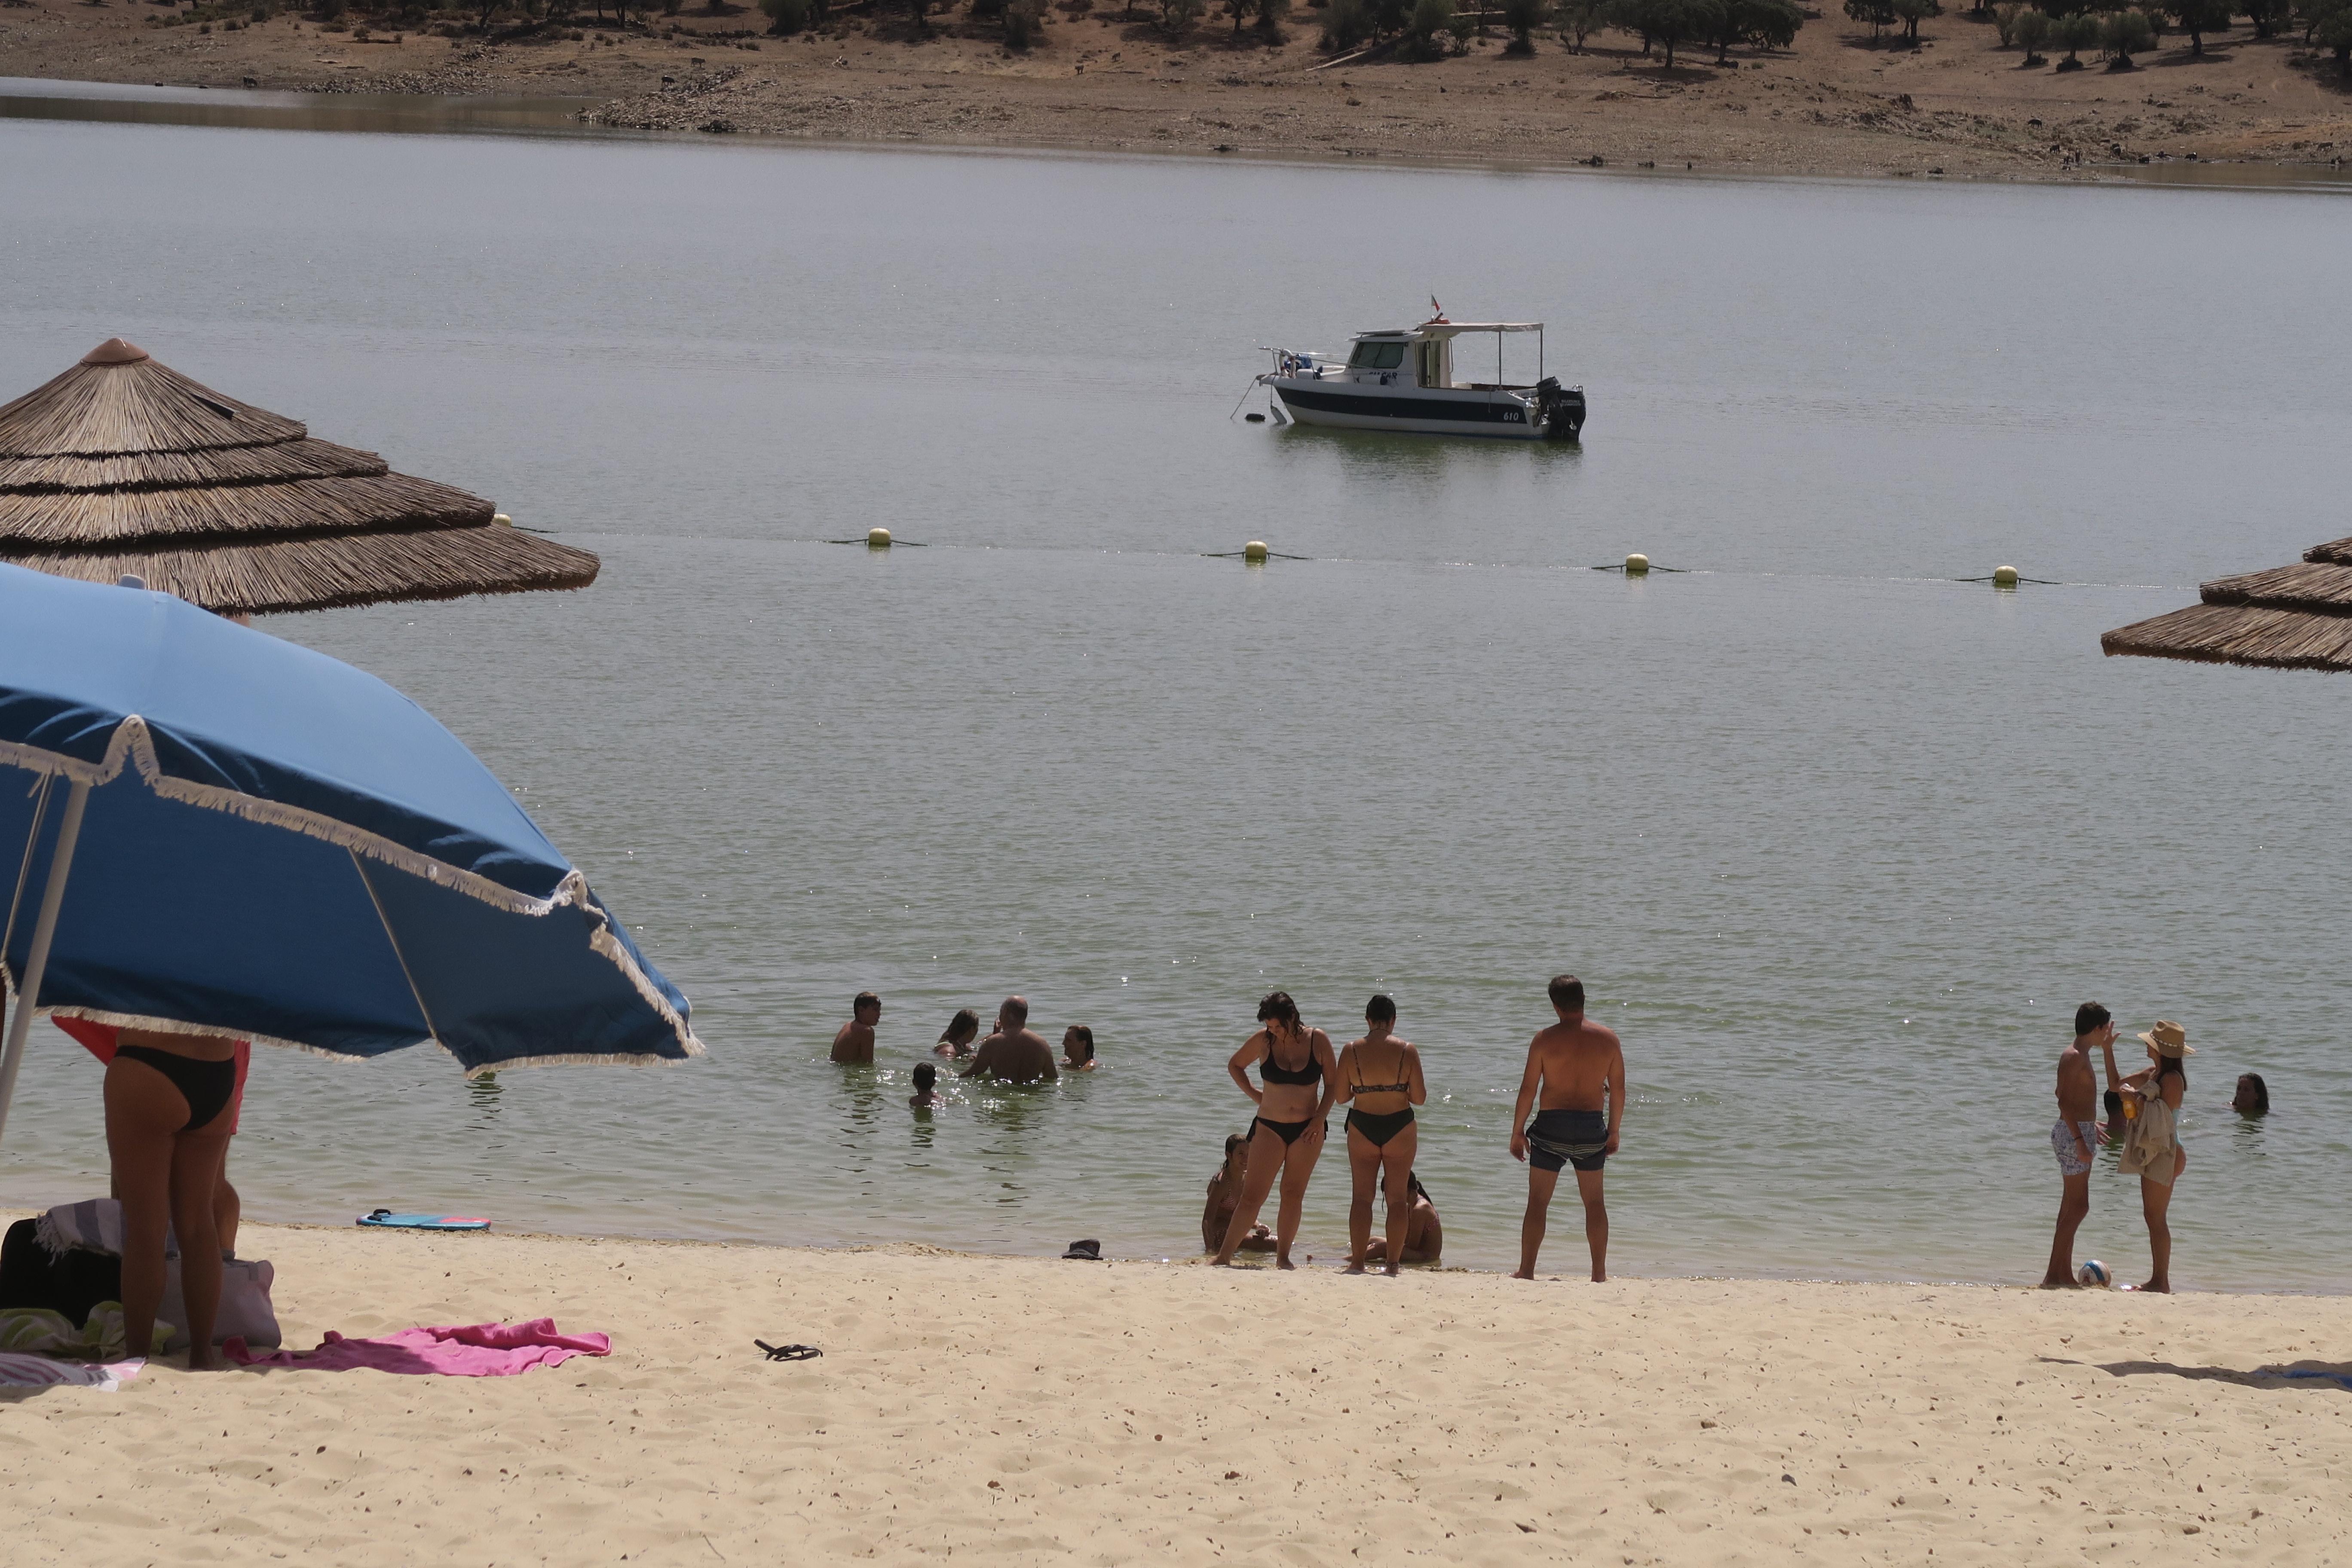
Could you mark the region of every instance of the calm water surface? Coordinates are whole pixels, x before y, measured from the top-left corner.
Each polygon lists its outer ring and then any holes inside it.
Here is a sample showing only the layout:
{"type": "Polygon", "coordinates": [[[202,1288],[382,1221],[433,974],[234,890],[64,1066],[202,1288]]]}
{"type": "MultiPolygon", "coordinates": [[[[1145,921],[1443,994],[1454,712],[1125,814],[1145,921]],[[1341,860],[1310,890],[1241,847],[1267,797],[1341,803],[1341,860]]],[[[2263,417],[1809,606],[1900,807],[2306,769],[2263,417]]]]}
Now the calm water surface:
{"type": "MultiPolygon", "coordinates": [[[[1626,1041],[1635,1098],[1610,1189],[1624,1271],[2026,1279],[2048,1247],[2052,1063],[2084,996],[2191,1030],[2190,1164],[2173,1210],[2184,1285],[2340,1289],[2352,1284],[2343,840],[2352,682],[2100,658],[2100,631],[2189,601],[2200,578],[2275,563],[2352,529],[2341,487],[2348,356],[2332,318],[2352,204],[2314,194],[1738,183],[0,121],[0,393],[31,388],[114,332],[215,386],[479,493],[605,558],[589,593],[281,618],[269,628],[374,669],[425,702],[511,784],[691,995],[710,1059],[675,1072],[550,1069],[471,1083],[425,1051],[362,1068],[270,1053],[257,1066],[234,1170],[257,1215],[337,1221],[380,1204],[483,1212],[513,1227],[1046,1251],[1086,1235],[1121,1256],[1186,1254],[1223,1135],[1248,1119],[1222,1067],[1274,984],[1341,1037],[1377,986],[1430,1063],[1420,1170],[1446,1215],[1450,1262],[1507,1263],[1524,1181],[1503,1150],[1520,1055],[1554,970],[1576,969],[1626,1041]],[[1415,320],[1433,290],[1459,316],[1538,317],[1594,412],[1580,450],[1329,436],[1227,420],[1265,342],[1337,350],[1349,331],[1415,320]],[[1092,1025],[1108,1069],[1054,1089],[965,1090],[936,1115],[909,1114],[907,1079],[952,1012],[1019,989],[1046,1031],[1092,1025]],[[856,990],[887,999],[875,1068],[823,1060],[856,990]],[[2279,1108],[2259,1125],[2226,1110],[2231,1079],[2262,1070],[2279,1108]],[[1632,582],[1587,569],[1634,549],[1690,573],[1632,582]],[[2059,584],[2007,595],[1960,582],[2004,561],[2059,584]],[[1208,560],[1255,536],[1307,561],[1208,560]],[[877,522],[929,549],[842,548],[877,522]]],[[[53,1202],[103,1185],[95,1065],[45,1031],[0,1153],[0,1201],[53,1202]]],[[[2144,1268],[2133,1184],[2101,1176],[2084,1251],[2144,1268]]],[[[1329,1156],[1309,1196],[1307,1250],[1344,1246],[1345,1169],[1329,1156]]],[[[1551,1259],[1575,1267],[1575,1215],[1563,1209],[1551,1259]]]]}

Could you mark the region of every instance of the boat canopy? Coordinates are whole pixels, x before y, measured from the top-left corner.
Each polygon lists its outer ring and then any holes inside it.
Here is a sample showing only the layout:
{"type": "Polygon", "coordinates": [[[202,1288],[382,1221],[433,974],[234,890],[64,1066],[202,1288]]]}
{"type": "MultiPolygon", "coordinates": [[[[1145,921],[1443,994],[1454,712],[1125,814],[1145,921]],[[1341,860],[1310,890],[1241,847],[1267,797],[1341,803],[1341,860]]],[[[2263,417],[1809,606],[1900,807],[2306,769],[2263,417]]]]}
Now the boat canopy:
{"type": "Polygon", "coordinates": [[[1544,328],[1543,322],[1487,322],[1482,323],[1433,321],[1404,329],[1382,330],[1359,333],[1357,337],[1407,337],[1418,334],[1426,337],[1450,337],[1466,332],[1540,332],[1544,328]]]}

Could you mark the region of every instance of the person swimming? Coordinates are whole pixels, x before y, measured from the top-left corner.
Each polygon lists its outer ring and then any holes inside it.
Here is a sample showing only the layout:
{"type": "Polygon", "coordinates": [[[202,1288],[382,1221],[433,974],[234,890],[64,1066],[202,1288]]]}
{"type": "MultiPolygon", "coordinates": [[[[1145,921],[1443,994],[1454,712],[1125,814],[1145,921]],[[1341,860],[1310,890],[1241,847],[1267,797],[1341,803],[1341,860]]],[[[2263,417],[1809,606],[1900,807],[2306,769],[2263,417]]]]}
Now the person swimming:
{"type": "Polygon", "coordinates": [[[2267,1114],[2270,1109],[2270,1099],[2265,1081],[2260,1074],[2250,1072],[2240,1075],[2236,1082],[2231,1109],[2242,1116],[2260,1116],[2267,1114]]]}
{"type": "Polygon", "coordinates": [[[979,1036],[979,1016],[973,1009],[964,1008],[955,1013],[933,1049],[933,1054],[945,1057],[961,1058],[971,1054],[973,1042],[979,1036]]]}
{"type": "Polygon", "coordinates": [[[1289,1255],[1300,1221],[1306,1190],[1325,1138],[1328,1114],[1339,1088],[1330,1040],[1324,1031],[1305,1026],[1288,993],[1276,991],[1263,999],[1256,1013],[1262,1026],[1229,1060],[1228,1070],[1234,1080],[1259,1107],[1252,1126],[1244,1188],[1213,1261],[1216,1266],[1227,1266],[1257,1219],[1258,1212],[1279,1174],[1282,1189],[1276,1229],[1276,1267],[1293,1268],[1289,1255]],[[1257,1065],[1264,1088],[1251,1084],[1246,1069],[1257,1065]]]}
{"type": "Polygon", "coordinates": [[[1096,1057],[1096,1048],[1091,1028],[1084,1026],[1071,1026],[1065,1031],[1063,1067],[1076,1071],[1096,1071],[1100,1065],[1096,1057]]]}
{"type": "Polygon", "coordinates": [[[910,1109],[928,1110],[946,1103],[945,1099],[935,1091],[937,1069],[931,1063],[924,1062],[917,1065],[913,1070],[912,1079],[916,1091],[909,1099],[910,1109]]]}
{"type": "Polygon", "coordinates": [[[1348,1273],[1363,1273],[1369,1258],[1373,1190],[1378,1186],[1388,1200],[1387,1234],[1383,1252],[1387,1272],[1393,1276],[1404,1253],[1412,1207],[1409,1183],[1418,1145],[1413,1106],[1427,1100],[1417,1049],[1392,1035],[1397,1011],[1391,998],[1375,994],[1366,1008],[1367,1036],[1348,1045],[1339,1057],[1339,1099],[1351,1104],[1347,1118],[1347,1147],[1353,1182],[1349,1215],[1351,1248],[1348,1273]]]}

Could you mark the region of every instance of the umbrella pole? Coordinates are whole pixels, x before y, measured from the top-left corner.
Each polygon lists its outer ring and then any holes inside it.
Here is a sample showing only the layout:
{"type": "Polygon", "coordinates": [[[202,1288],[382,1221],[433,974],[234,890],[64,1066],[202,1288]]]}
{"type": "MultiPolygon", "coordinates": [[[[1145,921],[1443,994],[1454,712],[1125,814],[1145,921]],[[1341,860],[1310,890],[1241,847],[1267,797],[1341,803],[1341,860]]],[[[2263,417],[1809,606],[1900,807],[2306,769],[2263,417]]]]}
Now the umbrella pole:
{"type": "Polygon", "coordinates": [[[72,785],[61,824],[15,1007],[8,1025],[4,1053],[0,1051],[0,1132],[4,1130],[60,910],[65,888],[90,789],[89,783],[77,780],[72,785]]]}

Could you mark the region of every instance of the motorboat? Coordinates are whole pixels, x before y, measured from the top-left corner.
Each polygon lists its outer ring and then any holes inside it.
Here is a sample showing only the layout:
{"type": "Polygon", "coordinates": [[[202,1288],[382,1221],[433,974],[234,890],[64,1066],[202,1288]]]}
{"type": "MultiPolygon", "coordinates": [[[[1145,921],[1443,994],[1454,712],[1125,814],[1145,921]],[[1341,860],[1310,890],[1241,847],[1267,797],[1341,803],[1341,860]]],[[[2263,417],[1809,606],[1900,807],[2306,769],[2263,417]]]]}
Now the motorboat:
{"type": "Polygon", "coordinates": [[[1255,378],[1278,399],[1283,412],[1301,425],[1403,432],[1528,439],[1577,440],[1588,411],[1583,391],[1543,374],[1543,322],[1452,322],[1437,309],[1431,319],[1412,328],[1358,332],[1344,362],[1315,352],[1274,349],[1275,367],[1255,378]],[[1529,384],[1503,380],[1503,343],[1507,334],[1536,334],[1538,380],[1529,384]],[[1456,379],[1484,366],[1484,354],[1460,340],[1471,334],[1495,336],[1495,374],[1491,382],[1456,379]]]}

